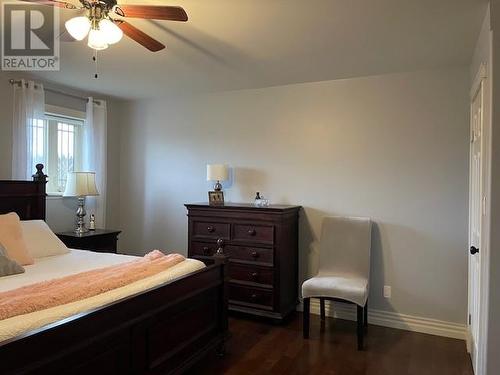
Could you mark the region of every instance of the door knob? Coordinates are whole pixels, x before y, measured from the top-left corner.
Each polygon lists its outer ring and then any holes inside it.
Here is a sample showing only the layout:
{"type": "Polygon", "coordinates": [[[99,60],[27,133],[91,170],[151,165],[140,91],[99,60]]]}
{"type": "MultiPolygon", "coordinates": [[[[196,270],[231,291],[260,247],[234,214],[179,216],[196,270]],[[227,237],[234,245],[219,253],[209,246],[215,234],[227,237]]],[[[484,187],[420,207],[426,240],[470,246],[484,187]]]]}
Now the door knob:
{"type": "Polygon", "coordinates": [[[471,255],[473,255],[477,253],[479,253],[479,248],[475,247],[476,246],[472,246],[471,245],[470,250],[471,255]]]}

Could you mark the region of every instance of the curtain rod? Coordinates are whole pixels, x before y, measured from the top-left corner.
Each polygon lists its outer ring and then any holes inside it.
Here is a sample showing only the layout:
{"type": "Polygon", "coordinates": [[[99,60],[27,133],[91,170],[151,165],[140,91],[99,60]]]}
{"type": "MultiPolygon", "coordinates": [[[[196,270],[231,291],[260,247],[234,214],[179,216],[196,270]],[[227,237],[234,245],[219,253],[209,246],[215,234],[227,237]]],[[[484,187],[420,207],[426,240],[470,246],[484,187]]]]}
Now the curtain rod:
{"type": "MultiPolygon", "coordinates": [[[[86,97],[80,96],[73,94],[68,93],[63,91],[50,88],[46,87],[48,88],[44,88],[45,91],[51,92],[57,94],[63,95],[69,97],[87,102],[88,102],[88,98],[86,97]]],[[[20,80],[9,79],[9,83],[12,85],[18,84],[19,85],[23,82],[20,80]]],[[[94,103],[99,105],[102,103],[101,102],[97,100],[93,100],[94,103]]]]}

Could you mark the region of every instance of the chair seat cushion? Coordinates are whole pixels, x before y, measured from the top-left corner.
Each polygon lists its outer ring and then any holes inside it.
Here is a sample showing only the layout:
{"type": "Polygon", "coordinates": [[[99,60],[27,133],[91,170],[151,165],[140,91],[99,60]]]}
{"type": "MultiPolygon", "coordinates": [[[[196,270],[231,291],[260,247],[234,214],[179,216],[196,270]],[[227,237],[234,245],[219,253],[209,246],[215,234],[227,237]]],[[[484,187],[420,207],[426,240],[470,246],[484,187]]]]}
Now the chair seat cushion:
{"type": "Polygon", "coordinates": [[[302,297],[304,298],[317,297],[315,298],[324,297],[336,298],[349,301],[361,306],[365,306],[368,295],[368,280],[363,278],[355,277],[324,275],[319,275],[307,280],[302,285],[302,297]]]}

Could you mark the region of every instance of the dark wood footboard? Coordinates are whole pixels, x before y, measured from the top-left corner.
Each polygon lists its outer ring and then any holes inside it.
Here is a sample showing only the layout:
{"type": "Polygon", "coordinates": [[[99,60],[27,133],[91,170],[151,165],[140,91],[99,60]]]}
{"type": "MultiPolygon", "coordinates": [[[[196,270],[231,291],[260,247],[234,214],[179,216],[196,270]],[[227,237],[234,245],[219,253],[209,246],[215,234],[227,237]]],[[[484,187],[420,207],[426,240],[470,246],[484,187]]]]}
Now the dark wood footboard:
{"type": "Polygon", "coordinates": [[[5,375],[30,373],[43,374],[163,374],[182,373],[210,351],[223,350],[224,341],[227,336],[227,305],[225,257],[217,257],[212,264],[203,269],[169,283],[90,311],[79,314],[0,344],[0,355],[1,373],[5,375]]]}

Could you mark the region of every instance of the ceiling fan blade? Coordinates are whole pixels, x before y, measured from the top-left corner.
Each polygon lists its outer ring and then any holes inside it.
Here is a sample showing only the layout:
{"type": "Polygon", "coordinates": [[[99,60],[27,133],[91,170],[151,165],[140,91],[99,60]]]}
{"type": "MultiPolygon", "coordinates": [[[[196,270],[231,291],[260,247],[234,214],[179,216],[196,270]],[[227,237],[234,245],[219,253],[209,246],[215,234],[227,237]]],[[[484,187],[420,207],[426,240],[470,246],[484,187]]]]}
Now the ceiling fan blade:
{"type": "Polygon", "coordinates": [[[20,0],[20,1],[44,5],[57,7],[65,9],[79,9],[79,8],[72,4],[64,1],[56,0],[20,0]]]}
{"type": "Polygon", "coordinates": [[[138,5],[131,5],[121,4],[118,6],[123,12],[126,17],[134,18],[153,19],[164,20],[179,21],[186,22],[188,19],[187,13],[185,11],[182,7],[172,6],[160,6],[138,5]]]}
{"type": "Polygon", "coordinates": [[[123,31],[123,33],[138,43],[142,45],[152,52],[156,52],[162,50],[166,46],[149,36],[147,34],[128,23],[124,21],[117,24],[119,28],[123,31]]]}

